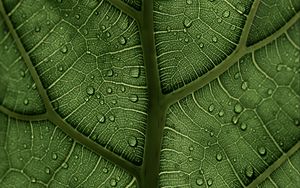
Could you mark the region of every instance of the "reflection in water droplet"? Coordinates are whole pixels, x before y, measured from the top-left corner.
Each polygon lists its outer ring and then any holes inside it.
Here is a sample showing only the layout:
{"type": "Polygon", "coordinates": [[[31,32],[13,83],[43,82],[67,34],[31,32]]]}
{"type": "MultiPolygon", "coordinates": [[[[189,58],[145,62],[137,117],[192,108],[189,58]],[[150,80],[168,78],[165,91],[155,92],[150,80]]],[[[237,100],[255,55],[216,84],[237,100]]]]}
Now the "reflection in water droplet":
{"type": "Polygon", "coordinates": [[[50,174],[50,168],[46,167],[45,170],[45,172],[46,174],[50,174]]]}
{"type": "Polygon", "coordinates": [[[220,110],[218,114],[220,116],[218,117],[223,117],[224,115],[224,111],[222,110],[220,110]]]}
{"type": "Polygon", "coordinates": [[[115,121],[115,116],[111,115],[110,117],[109,115],[109,119],[112,123],[113,122],[115,121]]]}

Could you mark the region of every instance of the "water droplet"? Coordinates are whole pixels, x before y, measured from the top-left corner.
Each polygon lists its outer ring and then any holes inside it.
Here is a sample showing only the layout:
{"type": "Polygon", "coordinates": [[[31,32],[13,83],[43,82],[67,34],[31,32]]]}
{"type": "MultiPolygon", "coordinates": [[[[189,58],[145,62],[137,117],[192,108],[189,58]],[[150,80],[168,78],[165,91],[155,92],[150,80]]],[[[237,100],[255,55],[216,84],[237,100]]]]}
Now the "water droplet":
{"type": "Polygon", "coordinates": [[[234,111],[239,114],[240,113],[243,111],[243,108],[240,103],[237,103],[234,108],[234,111]]]}
{"type": "Polygon", "coordinates": [[[189,151],[193,151],[194,149],[193,145],[192,147],[191,145],[189,148],[189,151]]]}
{"type": "Polygon", "coordinates": [[[61,73],[63,71],[63,67],[61,66],[59,66],[58,69],[61,73]]]}
{"type": "Polygon", "coordinates": [[[65,162],[62,163],[62,168],[67,169],[68,168],[68,164],[65,162]]]}
{"type": "Polygon", "coordinates": [[[62,3],[62,0],[57,0],[58,3],[62,3]]]}
{"type": "Polygon", "coordinates": [[[29,103],[29,101],[30,100],[26,99],[23,101],[24,105],[28,105],[29,103]]]}
{"type": "Polygon", "coordinates": [[[94,87],[90,86],[89,85],[86,89],[86,93],[89,95],[93,95],[95,91],[94,87]]]}
{"type": "Polygon", "coordinates": [[[266,148],[264,147],[259,147],[258,149],[258,153],[262,156],[264,156],[266,153],[266,148]]]}
{"type": "Polygon", "coordinates": [[[240,73],[236,73],[234,76],[234,79],[238,79],[240,77],[240,73]]]}
{"type": "Polygon", "coordinates": [[[220,110],[218,114],[220,116],[218,117],[223,117],[224,115],[224,111],[222,110],[220,110]]]}
{"type": "Polygon", "coordinates": [[[299,119],[295,119],[294,122],[295,125],[298,126],[299,126],[300,122],[299,124],[299,119]]]}
{"type": "Polygon", "coordinates": [[[196,184],[199,186],[203,185],[204,182],[202,178],[200,178],[196,180],[196,184]]]}
{"type": "Polygon", "coordinates": [[[108,169],[106,168],[104,168],[102,169],[103,173],[108,173],[108,169]]]}
{"type": "Polygon", "coordinates": [[[110,185],[113,187],[114,187],[118,184],[117,183],[115,179],[111,179],[110,181],[110,185]]]}
{"type": "Polygon", "coordinates": [[[80,19],[80,15],[78,14],[76,14],[75,17],[76,19],[80,19]]]}
{"type": "Polygon", "coordinates": [[[209,112],[212,112],[215,108],[216,107],[212,104],[211,104],[208,109],[209,112]]]}
{"type": "Polygon", "coordinates": [[[244,83],[243,81],[241,87],[242,89],[243,90],[247,90],[248,86],[248,83],[244,81],[244,83]]]}
{"type": "Polygon", "coordinates": [[[52,154],[52,159],[55,160],[58,158],[57,154],[55,153],[52,154]]]}
{"type": "Polygon", "coordinates": [[[105,114],[99,114],[97,117],[97,118],[100,123],[104,123],[106,119],[104,115],[105,114]]]}
{"type": "Polygon", "coordinates": [[[189,6],[190,5],[194,2],[191,0],[186,0],[186,2],[189,6]]]}
{"type": "Polygon", "coordinates": [[[135,103],[136,102],[138,101],[138,96],[134,94],[133,94],[131,95],[130,95],[129,99],[130,101],[135,103]]]}
{"type": "Polygon", "coordinates": [[[244,131],[247,129],[247,124],[243,122],[240,124],[240,129],[244,131]]]}
{"type": "Polygon", "coordinates": [[[114,75],[114,71],[111,69],[108,70],[106,75],[109,77],[112,77],[114,75]]]}
{"type": "Polygon", "coordinates": [[[128,140],[128,142],[129,146],[133,147],[137,146],[137,138],[133,136],[130,136],[128,140]]]}
{"type": "Polygon", "coordinates": [[[40,32],[41,29],[40,26],[36,26],[35,28],[35,32],[40,32]]]}
{"type": "Polygon", "coordinates": [[[83,34],[86,35],[88,34],[88,30],[87,29],[83,29],[83,34]]]}
{"type": "Polygon", "coordinates": [[[106,91],[109,95],[110,94],[112,93],[112,88],[108,87],[106,91]]]}
{"type": "Polygon", "coordinates": [[[219,161],[221,161],[223,157],[222,158],[222,154],[218,153],[216,156],[216,160],[219,161]]]}
{"type": "Polygon", "coordinates": [[[215,44],[218,40],[216,36],[213,36],[212,39],[212,40],[215,44]]]}
{"type": "Polygon", "coordinates": [[[106,36],[108,39],[111,35],[109,31],[106,32],[106,36]]]}
{"type": "Polygon", "coordinates": [[[32,183],[36,183],[36,178],[35,177],[31,177],[31,181],[32,183]]]}
{"type": "Polygon", "coordinates": [[[207,181],[207,185],[210,186],[213,184],[213,181],[210,177],[207,181]]]}
{"type": "Polygon", "coordinates": [[[140,68],[138,67],[134,67],[130,69],[130,76],[134,78],[138,78],[140,75],[140,68]]]}
{"type": "Polygon", "coordinates": [[[233,31],[234,31],[236,27],[233,25],[229,28],[233,31]]]}
{"type": "Polygon", "coordinates": [[[121,45],[125,45],[127,41],[125,37],[121,36],[119,38],[119,42],[121,45]]]}
{"type": "Polygon", "coordinates": [[[125,90],[126,90],[124,86],[121,86],[121,92],[125,92],[125,90]]]}
{"type": "Polygon", "coordinates": [[[267,95],[272,95],[273,91],[272,89],[268,89],[267,93],[269,94],[267,95]]]}
{"type": "Polygon", "coordinates": [[[202,44],[201,42],[199,45],[200,48],[203,48],[204,46],[203,42],[202,44]]]}
{"type": "Polygon", "coordinates": [[[25,150],[27,147],[27,145],[25,144],[23,146],[25,150]]]}
{"type": "Polygon", "coordinates": [[[46,174],[50,174],[50,168],[46,167],[45,170],[45,172],[46,174]]]}
{"type": "Polygon", "coordinates": [[[254,174],[254,171],[252,166],[250,165],[248,165],[245,170],[245,173],[248,178],[252,178],[254,174]]]}
{"type": "Polygon", "coordinates": [[[230,15],[230,11],[226,10],[223,12],[223,17],[228,18],[230,15]]]}
{"type": "Polygon", "coordinates": [[[236,115],[232,116],[232,122],[235,126],[237,124],[239,119],[238,116],[234,116],[236,115]]]}
{"type": "Polygon", "coordinates": [[[21,77],[25,77],[25,72],[24,71],[20,71],[20,75],[21,77]]]}
{"type": "Polygon", "coordinates": [[[111,115],[110,117],[109,115],[109,119],[112,123],[113,122],[115,121],[115,116],[111,115]]]}
{"type": "Polygon", "coordinates": [[[67,46],[63,46],[61,49],[62,54],[63,53],[67,53],[68,49],[67,46]]]}
{"type": "Polygon", "coordinates": [[[188,28],[192,26],[192,20],[188,18],[185,18],[183,22],[185,28],[188,28]]]}

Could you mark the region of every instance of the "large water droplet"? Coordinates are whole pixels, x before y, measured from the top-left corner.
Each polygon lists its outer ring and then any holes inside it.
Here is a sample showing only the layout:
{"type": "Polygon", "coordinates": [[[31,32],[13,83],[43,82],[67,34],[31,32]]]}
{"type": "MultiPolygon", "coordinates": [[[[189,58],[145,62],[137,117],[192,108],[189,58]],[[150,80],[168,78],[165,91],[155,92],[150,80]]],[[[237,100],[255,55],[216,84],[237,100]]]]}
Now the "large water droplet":
{"type": "Polygon", "coordinates": [[[105,118],[104,114],[99,114],[97,117],[97,118],[100,123],[104,123],[106,118],[105,118]]]}
{"type": "Polygon", "coordinates": [[[94,87],[90,86],[89,85],[86,89],[86,93],[89,95],[93,95],[95,91],[94,87]]]}
{"type": "Polygon", "coordinates": [[[28,105],[29,104],[29,100],[28,99],[24,99],[23,103],[25,104],[23,105],[28,105]]]}
{"type": "Polygon", "coordinates": [[[128,140],[128,142],[129,146],[133,147],[137,146],[137,138],[133,136],[130,136],[128,140]]]}

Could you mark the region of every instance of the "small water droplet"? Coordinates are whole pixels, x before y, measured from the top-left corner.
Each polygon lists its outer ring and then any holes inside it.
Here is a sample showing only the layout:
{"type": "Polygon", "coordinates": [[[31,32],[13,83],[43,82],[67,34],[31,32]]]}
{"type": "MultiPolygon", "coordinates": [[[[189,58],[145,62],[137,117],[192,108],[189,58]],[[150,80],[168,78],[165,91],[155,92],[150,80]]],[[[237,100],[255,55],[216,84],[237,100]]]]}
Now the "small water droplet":
{"type": "Polygon", "coordinates": [[[212,39],[212,40],[215,44],[218,40],[216,36],[213,36],[212,39]]]}
{"type": "Polygon", "coordinates": [[[61,66],[59,66],[58,69],[61,73],[63,71],[63,67],[61,66]]]}
{"type": "Polygon", "coordinates": [[[40,26],[36,26],[35,28],[35,32],[40,32],[41,29],[40,26]]]}
{"type": "Polygon", "coordinates": [[[240,78],[240,73],[236,73],[234,76],[234,79],[236,79],[240,78]]]}
{"type": "Polygon", "coordinates": [[[45,170],[45,172],[46,174],[50,174],[50,168],[46,167],[45,170]]]}
{"type": "Polygon", "coordinates": [[[109,119],[112,123],[113,122],[115,121],[115,116],[111,115],[110,117],[109,115],[109,119]]]}
{"type": "Polygon", "coordinates": [[[273,91],[272,89],[268,89],[267,93],[269,94],[267,95],[272,95],[273,91]]]}
{"type": "Polygon", "coordinates": [[[29,103],[29,101],[30,100],[26,99],[23,101],[24,105],[28,105],[29,103]]]}
{"type": "Polygon", "coordinates": [[[251,165],[247,165],[247,167],[245,169],[245,173],[248,178],[252,178],[254,174],[254,171],[252,166],[251,165]]]}
{"type": "Polygon", "coordinates": [[[221,153],[218,153],[216,156],[216,160],[219,161],[223,160],[221,159],[223,158],[221,153]]]}
{"type": "Polygon", "coordinates": [[[86,93],[89,95],[93,95],[95,91],[94,87],[90,86],[89,85],[86,89],[86,93]]]}
{"type": "Polygon", "coordinates": [[[63,46],[61,49],[62,54],[63,53],[67,53],[68,51],[68,50],[67,46],[63,46]]]}
{"type": "Polygon", "coordinates": [[[31,181],[32,183],[36,183],[36,178],[35,177],[31,177],[31,181]]]}
{"type": "Polygon", "coordinates": [[[104,123],[106,119],[104,115],[105,114],[99,114],[97,117],[97,118],[100,123],[104,123]]]}
{"type": "Polygon", "coordinates": [[[20,75],[21,77],[25,77],[25,72],[24,71],[20,71],[20,75]]]}
{"type": "Polygon", "coordinates": [[[212,112],[215,108],[214,104],[211,104],[208,109],[209,112],[212,112]]]}
{"type": "Polygon", "coordinates": [[[294,122],[295,125],[298,126],[300,125],[299,119],[295,119],[294,122]]]}
{"type": "Polygon", "coordinates": [[[138,78],[140,75],[140,68],[138,67],[134,67],[130,69],[130,76],[134,78],[138,78]]]}
{"type": "Polygon", "coordinates": [[[111,69],[108,70],[106,75],[109,77],[112,77],[114,75],[114,71],[111,69]]]}
{"type": "Polygon", "coordinates": [[[114,187],[118,184],[117,183],[115,179],[111,179],[110,181],[110,185],[113,187],[114,187]]]}
{"type": "Polygon", "coordinates": [[[258,148],[258,153],[262,156],[264,156],[266,153],[266,148],[261,146],[261,147],[258,148]]]}
{"type": "Polygon", "coordinates": [[[109,38],[111,35],[109,31],[108,31],[105,33],[107,38],[109,38]]]}
{"type": "Polygon", "coordinates": [[[130,94],[129,100],[134,103],[138,101],[138,96],[134,94],[132,94],[131,96],[130,94]]]}
{"type": "Polygon", "coordinates": [[[102,169],[103,173],[106,173],[104,174],[108,173],[108,169],[107,168],[104,168],[102,169]]]}
{"type": "Polygon", "coordinates": [[[62,0],[57,0],[58,3],[62,3],[62,0]]]}
{"type": "Polygon", "coordinates": [[[137,146],[137,138],[133,136],[130,136],[128,140],[128,142],[129,146],[133,147],[137,146]]]}
{"type": "Polygon", "coordinates": [[[202,178],[200,178],[196,180],[196,184],[199,186],[203,185],[204,182],[202,178]]]}
{"type": "Polygon", "coordinates": [[[87,29],[83,29],[83,34],[86,35],[88,34],[88,30],[87,29]]]}
{"type": "Polygon", "coordinates": [[[247,90],[248,86],[248,83],[244,81],[244,83],[243,81],[241,87],[242,89],[243,90],[247,90]]]}
{"type": "Polygon", "coordinates": [[[235,126],[237,124],[239,119],[238,116],[234,115],[233,117],[232,115],[232,122],[235,126]]]}
{"type": "Polygon", "coordinates": [[[222,110],[220,110],[218,114],[220,116],[218,117],[223,117],[224,115],[224,111],[222,110]]]}
{"type": "Polygon", "coordinates": [[[186,2],[189,6],[190,5],[194,2],[191,0],[186,0],[186,2]]]}
{"type": "Polygon", "coordinates": [[[188,18],[185,18],[183,22],[185,28],[188,28],[192,26],[192,20],[188,18]]]}
{"type": "Polygon", "coordinates": [[[243,122],[240,124],[240,128],[243,132],[244,131],[247,129],[247,124],[243,122]]]}
{"type": "Polygon", "coordinates": [[[201,42],[199,45],[200,48],[203,48],[204,46],[203,42],[202,44],[201,42]]]}
{"type": "Polygon", "coordinates": [[[189,151],[193,151],[194,149],[193,145],[192,147],[191,145],[189,148],[189,151]]]}
{"type": "Polygon", "coordinates": [[[76,19],[80,19],[80,15],[78,14],[76,14],[75,17],[76,19]]]}
{"type": "Polygon", "coordinates": [[[230,15],[230,11],[226,10],[223,12],[223,17],[228,18],[230,15]]]}
{"type": "Polygon", "coordinates": [[[213,184],[213,181],[210,177],[207,181],[207,185],[210,186],[213,184]]]}
{"type": "Polygon", "coordinates": [[[127,41],[125,37],[121,36],[119,38],[119,42],[121,45],[125,45],[127,41]]]}
{"type": "Polygon", "coordinates": [[[239,103],[237,103],[234,108],[234,111],[238,114],[242,112],[243,110],[243,108],[241,104],[239,103]]]}
{"type": "Polygon", "coordinates": [[[52,159],[55,160],[58,158],[57,154],[55,153],[52,154],[52,159]]]}
{"type": "Polygon", "coordinates": [[[112,88],[108,87],[106,91],[109,95],[110,94],[112,93],[112,88]]]}
{"type": "Polygon", "coordinates": [[[121,92],[125,92],[125,90],[126,90],[124,86],[121,86],[120,90],[121,88],[121,92]]]}

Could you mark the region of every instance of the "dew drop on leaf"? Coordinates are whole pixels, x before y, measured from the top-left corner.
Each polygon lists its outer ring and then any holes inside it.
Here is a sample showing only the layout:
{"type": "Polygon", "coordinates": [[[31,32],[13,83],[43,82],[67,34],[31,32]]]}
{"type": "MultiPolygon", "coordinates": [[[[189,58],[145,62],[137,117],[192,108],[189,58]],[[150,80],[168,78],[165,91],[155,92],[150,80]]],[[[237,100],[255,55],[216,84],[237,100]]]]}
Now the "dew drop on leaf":
{"type": "Polygon", "coordinates": [[[294,122],[295,125],[298,126],[300,125],[298,124],[300,124],[298,119],[295,119],[294,122]]]}
{"type": "Polygon", "coordinates": [[[243,122],[243,123],[240,124],[240,129],[244,131],[247,129],[247,124],[243,122]]]}
{"type": "Polygon", "coordinates": [[[220,110],[218,114],[220,116],[218,117],[223,117],[224,115],[224,111],[222,110],[220,110]]]}
{"type": "Polygon", "coordinates": [[[207,181],[207,185],[210,186],[213,184],[213,181],[210,177],[207,181]]]}
{"type": "Polygon", "coordinates": [[[238,116],[234,115],[233,117],[232,115],[232,122],[235,126],[237,124],[239,119],[238,116]]]}
{"type": "Polygon", "coordinates": [[[230,11],[226,10],[223,12],[223,17],[228,18],[230,15],[230,11]]]}
{"type": "Polygon", "coordinates": [[[115,121],[115,116],[111,115],[110,117],[109,115],[109,119],[112,123],[113,122],[115,121]]]}
{"type": "Polygon", "coordinates": [[[215,108],[214,104],[211,104],[208,109],[209,112],[212,112],[215,108]]]}
{"type": "Polygon", "coordinates": [[[121,36],[119,38],[119,42],[121,45],[125,45],[127,41],[125,37],[121,36]]]}
{"type": "Polygon", "coordinates": [[[99,114],[97,117],[97,118],[100,123],[104,123],[106,118],[105,118],[104,114],[99,114]]]}
{"type": "Polygon", "coordinates": [[[62,168],[67,169],[68,168],[68,164],[65,162],[62,163],[62,168]]]}
{"type": "Polygon", "coordinates": [[[109,69],[106,74],[106,76],[111,77],[114,75],[114,71],[111,69],[109,69]]]}
{"type": "Polygon", "coordinates": [[[121,86],[120,90],[121,88],[121,92],[125,92],[125,90],[126,90],[124,86],[121,86]]]}
{"type": "Polygon", "coordinates": [[[61,52],[65,54],[66,52],[67,54],[68,48],[65,46],[64,46],[61,48],[61,52]]]}
{"type": "Polygon", "coordinates": [[[266,153],[266,148],[264,147],[259,147],[258,149],[258,153],[262,156],[264,156],[266,153]]]}
{"type": "Polygon", "coordinates": [[[221,161],[223,157],[222,158],[222,154],[218,153],[216,156],[216,160],[219,161],[221,161]]]}
{"type": "Polygon", "coordinates": [[[272,89],[268,89],[267,93],[269,94],[267,95],[272,95],[273,91],[272,89]]]}
{"type": "Polygon", "coordinates": [[[63,71],[63,67],[61,66],[59,66],[58,69],[61,73],[63,71]]]}
{"type": "Polygon", "coordinates": [[[112,93],[112,88],[108,87],[106,91],[109,95],[110,94],[112,93]]]}
{"type": "Polygon", "coordinates": [[[20,75],[21,77],[25,77],[25,72],[24,71],[20,71],[20,75]]]}
{"type": "Polygon", "coordinates": [[[201,42],[199,45],[200,48],[203,48],[204,46],[203,42],[202,44],[201,42]]]}
{"type": "Polygon", "coordinates": [[[117,186],[117,183],[115,179],[111,179],[110,181],[110,185],[113,187],[117,186]]]}
{"type": "Polygon", "coordinates": [[[36,26],[35,28],[35,32],[40,32],[41,29],[40,26],[36,26]]]}
{"type": "Polygon", "coordinates": [[[243,81],[241,87],[242,89],[243,90],[247,90],[248,86],[248,83],[244,81],[244,83],[243,81]]]}
{"type": "Polygon", "coordinates": [[[55,160],[58,158],[57,154],[55,153],[52,154],[52,159],[55,160]]]}
{"type": "Polygon", "coordinates": [[[89,95],[93,95],[95,91],[95,90],[92,86],[88,86],[86,89],[86,93],[89,95]]]}
{"type": "Polygon", "coordinates": [[[190,5],[194,2],[191,0],[186,0],[186,2],[189,6],[190,5]]]}
{"type": "Polygon", "coordinates": [[[23,101],[24,105],[28,105],[29,103],[29,101],[30,100],[26,99],[23,101]]]}
{"type": "Polygon", "coordinates": [[[212,40],[215,44],[218,40],[216,36],[213,36],[212,39],[212,40]]]}
{"type": "Polygon", "coordinates": [[[196,184],[199,186],[203,185],[204,182],[202,178],[200,178],[196,180],[196,184]]]}
{"type": "Polygon", "coordinates": [[[103,173],[106,173],[104,174],[108,173],[108,169],[107,168],[104,168],[102,169],[103,173]]]}
{"type": "Polygon", "coordinates": [[[129,146],[133,147],[137,146],[137,138],[133,136],[130,136],[128,140],[128,142],[129,146]]]}
{"type": "Polygon", "coordinates": [[[48,167],[45,168],[45,173],[48,174],[50,174],[50,168],[48,167]]]}
{"type": "Polygon", "coordinates": [[[131,94],[129,98],[130,100],[130,101],[134,103],[138,101],[138,96],[134,94],[132,94],[132,96],[131,94]]]}
{"type": "Polygon", "coordinates": [[[31,180],[32,183],[36,183],[36,178],[34,177],[32,177],[31,180]]]}
{"type": "Polygon", "coordinates": [[[130,69],[130,76],[134,78],[138,78],[140,75],[140,68],[138,67],[134,67],[130,69]]]}
{"type": "Polygon", "coordinates": [[[183,22],[185,28],[188,28],[192,26],[192,20],[188,18],[185,18],[183,22]]]}
{"type": "Polygon", "coordinates": [[[58,3],[62,3],[62,0],[57,0],[58,3]]]}
{"type": "Polygon", "coordinates": [[[192,147],[191,145],[189,148],[189,151],[193,151],[194,149],[193,145],[192,147]]]}
{"type": "Polygon", "coordinates": [[[240,103],[237,103],[234,108],[234,111],[239,114],[240,113],[243,111],[243,108],[240,103]]]}
{"type": "Polygon", "coordinates": [[[252,166],[251,165],[247,165],[245,169],[245,174],[248,178],[252,178],[254,174],[254,171],[252,166]]]}
{"type": "Polygon", "coordinates": [[[236,73],[234,76],[234,79],[238,79],[240,77],[240,73],[236,73]]]}
{"type": "Polygon", "coordinates": [[[80,15],[78,14],[76,14],[75,17],[76,19],[80,19],[80,15]]]}

